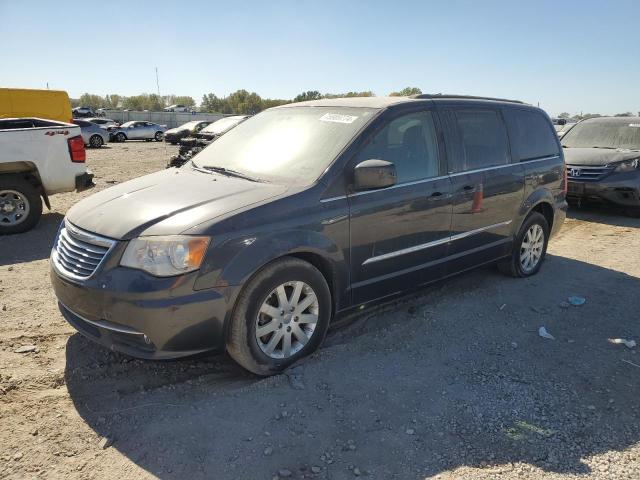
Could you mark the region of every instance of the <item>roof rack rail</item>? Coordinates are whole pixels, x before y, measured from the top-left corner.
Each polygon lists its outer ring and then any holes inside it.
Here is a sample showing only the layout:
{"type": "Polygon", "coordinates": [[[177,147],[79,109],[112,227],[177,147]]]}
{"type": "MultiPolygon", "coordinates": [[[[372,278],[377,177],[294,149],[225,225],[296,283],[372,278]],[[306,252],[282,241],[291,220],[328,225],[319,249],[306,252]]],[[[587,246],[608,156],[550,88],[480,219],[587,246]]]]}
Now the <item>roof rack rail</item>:
{"type": "Polygon", "coordinates": [[[458,95],[444,94],[439,93],[437,94],[420,94],[412,95],[408,98],[421,99],[462,99],[485,100],[498,101],[505,102],[522,104],[526,103],[518,100],[479,96],[462,95],[458,95]]]}

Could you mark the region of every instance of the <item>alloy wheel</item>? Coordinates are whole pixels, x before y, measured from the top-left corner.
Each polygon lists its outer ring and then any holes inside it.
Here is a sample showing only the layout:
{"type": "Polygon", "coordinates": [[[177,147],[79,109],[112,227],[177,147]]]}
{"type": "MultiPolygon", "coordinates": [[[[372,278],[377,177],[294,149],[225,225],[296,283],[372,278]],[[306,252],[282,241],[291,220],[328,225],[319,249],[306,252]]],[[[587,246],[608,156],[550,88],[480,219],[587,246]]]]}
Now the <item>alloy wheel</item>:
{"type": "Polygon", "coordinates": [[[539,224],[535,223],[527,230],[520,247],[520,264],[522,269],[525,273],[529,273],[533,271],[539,263],[542,257],[545,240],[543,228],[539,224]]]}
{"type": "Polygon", "coordinates": [[[15,190],[0,190],[0,225],[5,226],[12,226],[17,225],[24,221],[28,216],[30,211],[30,206],[28,198],[23,194],[15,190]]]}
{"type": "Polygon", "coordinates": [[[319,302],[316,294],[310,286],[300,281],[292,281],[280,285],[269,294],[260,307],[256,319],[255,337],[262,352],[271,358],[278,359],[288,358],[300,351],[310,340],[314,332],[318,321],[319,309],[319,302]]]}

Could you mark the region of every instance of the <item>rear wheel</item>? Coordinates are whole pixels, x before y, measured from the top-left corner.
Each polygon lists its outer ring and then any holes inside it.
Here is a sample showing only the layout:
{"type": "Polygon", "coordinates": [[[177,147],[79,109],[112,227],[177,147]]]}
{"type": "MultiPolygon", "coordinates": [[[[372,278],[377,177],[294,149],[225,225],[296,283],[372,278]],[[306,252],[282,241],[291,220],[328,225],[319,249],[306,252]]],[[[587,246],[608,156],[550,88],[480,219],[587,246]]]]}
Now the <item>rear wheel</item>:
{"type": "Polygon", "coordinates": [[[12,234],[24,232],[31,229],[36,225],[40,218],[42,213],[42,203],[37,189],[28,181],[18,176],[8,175],[4,176],[0,176],[0,235],[5,234],[12,234]]]}
{"type": "Polygon", "coordinates": [[[328,327],[332,309],[331,296],[327,283],[322,274],[311,264],[295,258],[286,257],[275,261],[264,268],[247,284],[239,297],[232,317],[227,347],[228,352],[240,365],[256,374],[265,376],[278,373],[296,361],[306,356],[318,348],[325,336],[328,327]]]}
{"type": "Polygon", "coordinates": [[[104,142],[101,136],[96,134],[96,135],[91,136],[89,140],[89,145],[93,148],[100,148],[103,144],[104,142]]]}
{"type": "Polygon", "coordinates": [[[158,142],[162,141],[163,137],[163,132],[157,131],[159,132],[156,132],[154,137],[157,142],[158,142]]]}
{"type": "Polygon", "coordinates": [[[501,261],[498,264],[499,269],[504,273],[516,277],[526,277],[536,274],[540,269],[546,255],[546,251],[549,237],[549,226],[545,217],[541,214],[537,212],[532,212],[526,219],[515,239],[513,251],[511,257],[501,261]]]}

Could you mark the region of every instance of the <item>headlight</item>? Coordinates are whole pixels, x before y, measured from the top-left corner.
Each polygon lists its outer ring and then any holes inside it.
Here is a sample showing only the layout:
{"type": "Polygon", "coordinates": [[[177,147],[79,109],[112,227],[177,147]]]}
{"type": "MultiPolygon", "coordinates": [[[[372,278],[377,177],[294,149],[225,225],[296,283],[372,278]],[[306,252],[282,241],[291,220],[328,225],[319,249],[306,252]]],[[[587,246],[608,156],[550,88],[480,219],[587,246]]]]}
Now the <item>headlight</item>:
{"type": "Polygon", "coordinates": [[[177,235],[173,236],[158,236],[140,237],[130,241],[119,264],[123,266],[143,270],[155,276],[165,277],[182,274],[196,270],[200,267],[210,241],[210,237],[203,237],[177,235]]]}
{"type": "Polygon", "coordinates": [[[615,169],[616,172],[628,172],[637,169],[639,164],[640,159],[636,157],[636,159],[625,161],[618,164],[617,165],[615,169]]]}

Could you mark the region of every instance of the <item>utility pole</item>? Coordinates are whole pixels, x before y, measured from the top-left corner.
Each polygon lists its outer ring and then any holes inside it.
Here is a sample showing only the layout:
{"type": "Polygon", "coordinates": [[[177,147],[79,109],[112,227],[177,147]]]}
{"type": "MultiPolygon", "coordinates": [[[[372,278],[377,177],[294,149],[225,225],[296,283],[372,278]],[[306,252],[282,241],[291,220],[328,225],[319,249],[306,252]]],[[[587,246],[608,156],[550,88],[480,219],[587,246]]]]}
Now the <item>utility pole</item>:
{"type": "Polygon", "coordinates": [[[158,73],[158,69],[159,68],[155,67],[156,79],[157,87],[157,91],[159,97],[160,95],[159,78],[158,73]]]}

